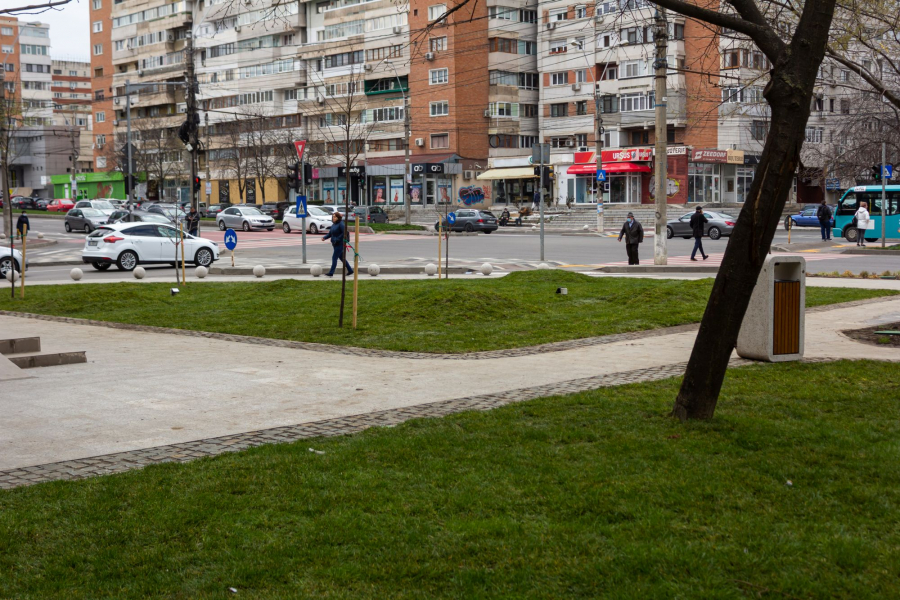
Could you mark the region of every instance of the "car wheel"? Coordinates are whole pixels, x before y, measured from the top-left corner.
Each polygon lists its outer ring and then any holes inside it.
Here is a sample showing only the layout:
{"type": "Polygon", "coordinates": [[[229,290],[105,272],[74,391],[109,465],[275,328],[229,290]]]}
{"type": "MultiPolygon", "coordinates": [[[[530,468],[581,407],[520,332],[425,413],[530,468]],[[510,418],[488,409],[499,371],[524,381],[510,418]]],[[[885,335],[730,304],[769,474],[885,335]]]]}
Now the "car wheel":
{"type": "Polygon", "coordinates": [[[18,263],[14,261],[15,260],[8,256],[0,259],[0,277],[5,281],[9,271],[13,268],[18,271],[19,270],[18,263]]]}
{"type": "Polygon", "coordinates": [[[227,229],[225,225],[224,220],[220,220],[219,222],[218,220],[218,227],[220,231],[224,231],[227,229]]]}
{"type": "Polygon", "coordinates": [[[116,262],[118,269],[124,271],[131,271],[138,265],[138,257],[136,253],[130,250],[126,250],[120,254],[116,262]]]}
{"type": "Polygon", "coordinates": [[[474,225],[471,223],[466,223],[465,228],[464,228],[466,232],[473,232],[474,230],[474,225]]]}
{"type": "Polygon", "coordinates": [[[92,262],[91,264],[93,268],[99,271],[104,271],[110,268],[111,267],[111,263],[96,262],[92,262]]]}
{"type": "Polygon", "coordinates": [[[314,235],[318,233],[320,231],[315,223],[312,223],[309,228],[309,232],[314,235]]]}
{"type": "Polygon", "coordinates": [[[843,236],[847,241],[852,242],[856,242],[858,238],[858,231],[856,228],[847,226],[843,232],[843,236]]]}
{"type": "Polygon", "coordinates": [[[267,232],[268,231],[270,232],[274,230],[274,226],[273,228],[267,228],[267,232]]]}
{"type": "Polygon", "coordinates": [[[249,222],[245,221],[242,226],[242,230],[245,232],[250,232],[251,228],[249,222]]]}
{"type": "Polygon", "coordinates": [[[90,224],[85,224],[84,229],[84,233],[86,234],[90,234],[93,230],[90,224]]]}
{"type": "Polygon", "coordinates": [[[793,221],[791,217],[786,217],[784,223],[784,228],[786,231],[792,229],[793,223],[793,221]]]}
{"type": "Polygon", "coordinates": [[[483,233],[487,234],[491,234],[493,230],[484,230],[483,233]]]}
{"type": "Polygon", "coordinates": [[[65,222],[64,227],[65,227],[65,231],[69,233],[72,231],[71,225],[67,222],[65,222]]]}
{"type": "Polygon", "coordinates": [[[203,247],[198,250],[195,255],[194,261],[195,265],[199,266],[208,267],[213,261],[213,255],[212,251],[208,248],[203,247]]]}
{"type": "Polygon", "coordinates": [[[291,229],[289,224],[286,222],[284,222],[282,227],[283,231],[285,234],[289,234],[291,233],[291,229]]]}
{"type": "Polygon", "coordinates": [[[711,240],[716,240],[720,239],[721,235],[721,230],[717,227],[710,227],[709,232],[708,230],[708,235],[711,240]]]}
{"type": "Polygon", "coordinates": [[[684,240],[685,239],[691,239],[691,236],[682,236],[684,240]]]}
{"type": "Polygon", "coordinates": [[[667,226],[667,239],[672,239],[674,236],[674,231],[671,226],[667,226]]]}

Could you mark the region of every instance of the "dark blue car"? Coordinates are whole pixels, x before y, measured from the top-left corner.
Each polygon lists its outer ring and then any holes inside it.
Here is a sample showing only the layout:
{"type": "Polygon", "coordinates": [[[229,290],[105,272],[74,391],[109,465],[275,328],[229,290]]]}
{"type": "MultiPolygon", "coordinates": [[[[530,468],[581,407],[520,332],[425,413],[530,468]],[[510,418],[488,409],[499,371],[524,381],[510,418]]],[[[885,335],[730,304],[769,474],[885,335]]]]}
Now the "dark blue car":
{"type": "MultiPolygon", "coordinates": [[[[785,231],[794,227],[821,227],[817,215],[817,211],[820,205],[813,205],[804,208],[800,213],[785,217],[784,224],[785,231]]],[[[836,210],[836,206],[829,205],[833,216],[836,210]]],[[[832,217],[829,226],[834,227],[834,218],[832,217]]]]}

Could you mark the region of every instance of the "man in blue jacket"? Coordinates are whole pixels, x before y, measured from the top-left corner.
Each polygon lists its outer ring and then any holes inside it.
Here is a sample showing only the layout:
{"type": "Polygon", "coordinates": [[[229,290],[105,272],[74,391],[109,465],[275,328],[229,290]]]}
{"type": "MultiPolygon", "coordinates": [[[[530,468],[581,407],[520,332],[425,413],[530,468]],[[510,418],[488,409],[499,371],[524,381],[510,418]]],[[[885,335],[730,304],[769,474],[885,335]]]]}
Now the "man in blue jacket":
{"type": "Polygon", "coordinates": [[[353,275],[353,270],[347,262],[344,253],[346,229],[342,216],[338,211],[332,214],[333,224],[326,235],[323,237],[323,241],[330,239],[333,247],[332,262],[330,271],[325,275],[329,277],[333,277],[339,258],[346,268],[348,275],[353,275]]]}

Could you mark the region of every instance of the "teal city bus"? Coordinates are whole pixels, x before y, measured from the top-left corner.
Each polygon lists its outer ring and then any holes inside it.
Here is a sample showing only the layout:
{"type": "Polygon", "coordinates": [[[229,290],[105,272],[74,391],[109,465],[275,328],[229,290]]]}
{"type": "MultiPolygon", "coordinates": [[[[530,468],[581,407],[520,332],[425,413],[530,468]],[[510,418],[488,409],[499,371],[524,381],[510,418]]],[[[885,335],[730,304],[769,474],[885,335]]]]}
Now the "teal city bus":
{"type": "MultiPolygon", "coordinates": [[[[881,239],[882,193],[881,185],[855,186],[847,190],[840,200],[837,206],[833,234],[835,238],[842,237],[851,242],[856,242],[858,231],[850,225],[854,215],[862,202],[866,202],[874,228],[868,229],[865,235],[866,241],[873,242],[881,239]]],[[[885,225],[887,239],[900,237],[900,185],[887,185],[885,195],[887,202],[887,219],[885,225]]]]}

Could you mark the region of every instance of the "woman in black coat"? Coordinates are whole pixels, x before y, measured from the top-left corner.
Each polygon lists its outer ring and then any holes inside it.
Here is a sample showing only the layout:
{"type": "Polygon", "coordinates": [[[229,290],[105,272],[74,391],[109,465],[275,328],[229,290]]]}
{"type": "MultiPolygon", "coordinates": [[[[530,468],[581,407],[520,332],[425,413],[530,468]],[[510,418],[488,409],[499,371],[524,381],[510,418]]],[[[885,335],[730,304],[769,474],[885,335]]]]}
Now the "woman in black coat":
{"type": "Polygon", "coordinates": [[[331,278],[334,274],[338,260],[341,260],[346,268],[348,275],[352,275],[353,271],[344,256],[345,232],[346,231],[342,216],[338,211],[332,214],[333,224],[326,235],[323,237],[323,241],[330,239],[333,247],[331,270],[325,275],[331,278]]]}

